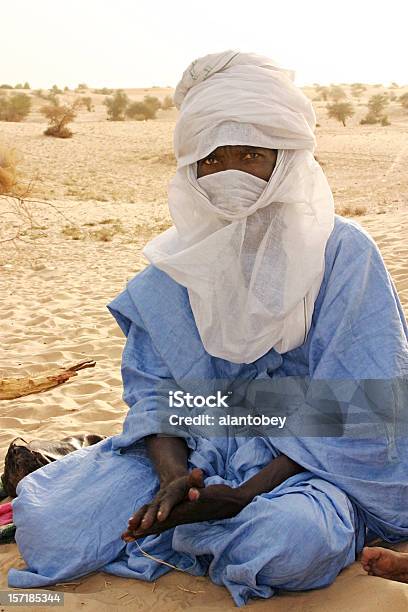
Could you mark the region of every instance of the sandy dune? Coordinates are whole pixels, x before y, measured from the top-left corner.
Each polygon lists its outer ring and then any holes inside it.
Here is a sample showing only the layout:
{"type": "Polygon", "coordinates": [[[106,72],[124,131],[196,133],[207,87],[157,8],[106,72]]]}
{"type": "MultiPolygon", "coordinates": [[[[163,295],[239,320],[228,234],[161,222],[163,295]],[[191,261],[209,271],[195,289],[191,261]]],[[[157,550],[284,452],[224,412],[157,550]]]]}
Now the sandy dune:
{"type": "MultiPolygon", "coordinates": [[[[82,112],[74,127],[75,136],[66,142],[42,136],[43,125],[37,112],[22,124],[0,123],[0,145],[14,146],[21,155],[24,178],[37,177],[35,196],[49,204],[33,204],[35,227],[27,228],[18,247],[4,242],[0,251],[0,300],[1,340],[0,369],[3,376],[33,374],[88,358],[97,360],[96,368],[84,371],[66,384],[45,393],[0,403],[0,459],[14,437],[54,439],[84,430],[109,435],[119,432],[127,408],[121,398],[120,357],[125,340],[105,305],[123,289],[127,281],[146,265],[140,250],[148,239],[170,225],[166,202],[166,185],[174,170],[171,143],[176,111],[161,112],[156,122],[111,123],[104,120],[100,96],[95,113],[82,112]]],[[[408,117],[397,109],[388,128],[358,126],[358,116],[345,128],[326,118],[319,102],[318,156],[330,180],[339,210],[349,204],[365,204],[368,213],[357,218],[379,244],[408,316],[408,178],[406,174],[408,117]]],[[[174,572],[153,585],[96,573],[71,585],[54,588],[66,593],[65,610],[157,610],[176,611],[189,608],[199,612],[236,609],[226,591],[206,580],[174,572]]],[[[341,574],[333,586],[322,591],[284,595],[269,601],[250,603],[256,609],[284,612],[297,610],[343,612],[348,609],[364,612],[389,609],[405,611],[408,607],[408,586],[366,576],[356,563],[341,574]]],[[[6,588],[7,568],[24,565],[14,544],[0,547],[1,588],[6,588]]],[[[9,236],[19,219],[6,222],[0,217],[0,237],[9,236]]],[[[0,213],[5,210],[6,202],[0,202],[0,213]]],[[[133,91],[135,98],[146,92],[133,91]]]]}

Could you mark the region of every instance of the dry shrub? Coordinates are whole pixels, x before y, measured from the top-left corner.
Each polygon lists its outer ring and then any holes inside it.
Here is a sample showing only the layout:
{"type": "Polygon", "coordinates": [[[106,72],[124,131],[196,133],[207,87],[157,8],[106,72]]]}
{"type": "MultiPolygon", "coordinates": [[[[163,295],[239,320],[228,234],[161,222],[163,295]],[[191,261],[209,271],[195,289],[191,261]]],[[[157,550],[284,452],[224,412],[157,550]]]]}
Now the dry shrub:
{"type": "Polygon", "coordinates": [[[26,118],[31,109],[31,97],[24,93],[14,93],[9,96],[2,96],[0,100],[0,121],[19,122],[26,118]]]}
{"type": "Polygon", "coordinates": [[[170,95],[166,95],[163,100],[162,105],[162,109],[164,110],[168,110],[174,107],[175,105],[173,99],[170,95]]]}
{"type": "Polygon", "coordinates": [[[61,231],[61,232],[65,237],[70,238],[73,240],[83,240],[85,237],[84,233],[83,233],[79,227],[73,226],[65,226],[61,231]]]}
{"type": "Polygon", "coordinates": [[[59,103],[46,105],[41,108],[40,113],[49,121],[49,127],[44,132],[45,135],[61,138],[68,138],[72,136],[72,131],[66,126],[76,118],[78,110],[83,103],[81,100],[77,100],[70,104],[59,105],[59,103]]]}
{"type": "Polygon", "coordinates": [[[90,112],[94,111],[94,107],[93,105],[91,96],[83,96],[81,99],[82,104],[86,109],[89,113],[90,112]]]}
{"type": "Polygon", "coordinates": [[[0,195],[4,195],[11,194],[15,190],[17,181],[17,158],[14,150],[0,149],[0,195]]]}
{"type": "MultiPolygon", "coordinates": [[[[123,227],[120,221],[114,223],[109,227],[105,227],[98,229],[90,231],[90,237],[94,240],[98,241],[107,242],[111,241],[114,236],[119,233],[124,233],[123,227]]],[[[111,222],[111,220],[105,220],[105,223],[111,222]]]]}
{"type": "Polygon", "coordinates": [[[342,216],[360,216],[365,214],[369,211],[368,210],[367,206],[363,205],[359,205],[355,204],[357,205],[346,205],[340,208],[336,209],[336,213],[342,216]]]}
{"type": "Polygon", "coordinates": [[[70,129],[66,127],[51,126],[45,130],[44,133],[45,135],[60,138],[68,138],[72,137],[73,133],[70,129]]]}
{"type": "Polygon", "coordinates": [[[129,99],[126,93],[121,90],[117,90],[113,97],[105,98],[104,103],[107,109],[108,120],[115,121],[123,121],[129,104],[129,99]]]}

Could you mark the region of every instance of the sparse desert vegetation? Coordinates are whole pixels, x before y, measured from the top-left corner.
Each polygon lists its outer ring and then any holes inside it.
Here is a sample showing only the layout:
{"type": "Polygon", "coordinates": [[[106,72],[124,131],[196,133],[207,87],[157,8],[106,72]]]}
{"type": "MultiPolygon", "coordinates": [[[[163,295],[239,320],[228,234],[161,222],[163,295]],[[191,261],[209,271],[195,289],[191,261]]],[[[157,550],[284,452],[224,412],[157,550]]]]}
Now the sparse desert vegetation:
{"type": "Polygon", "coordinates": [[[29,115],[31,108],[31,97],[24,93],[11,93],[13,94],[0,96],[0,121],[19,122],[25,119],[29,115]]]}

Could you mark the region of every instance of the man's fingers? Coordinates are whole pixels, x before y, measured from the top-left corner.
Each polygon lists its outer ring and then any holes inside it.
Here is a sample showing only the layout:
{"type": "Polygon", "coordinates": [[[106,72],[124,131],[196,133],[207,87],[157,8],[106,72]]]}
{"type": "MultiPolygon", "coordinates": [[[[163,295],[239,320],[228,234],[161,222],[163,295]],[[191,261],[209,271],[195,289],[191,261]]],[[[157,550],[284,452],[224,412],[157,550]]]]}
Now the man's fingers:
{"type": "Polygon", "coordinates": [[[202,470],[198,468],[194,468],[190,473],[188,479],[188,484],[189,488],[203,488],[204,486],[204,479],[203,472],[202,470]]]}
{"type": "Polygon", "coordinates": [[[153,523],[157,518],[157,514],[159,506],[159,502],[152,502],[148,507],[148,508],[145,513],[143,518],[140,523],[140,528],[143,530],[150,528],[153,523]]]}
{"type": "Polygon", "coordinates": [[[194,488],[190,488],[188,492],[188,499],[193,502],[198,500],[200,496],[200,492],[198,489],[194,488]]]}
{"type": "Polygon", "coordinates": [[[139,526],[148,508],[148,504],[145,504],[130,518],[128,522],[128,526],[130,530],[136,530],[139,526]]]}

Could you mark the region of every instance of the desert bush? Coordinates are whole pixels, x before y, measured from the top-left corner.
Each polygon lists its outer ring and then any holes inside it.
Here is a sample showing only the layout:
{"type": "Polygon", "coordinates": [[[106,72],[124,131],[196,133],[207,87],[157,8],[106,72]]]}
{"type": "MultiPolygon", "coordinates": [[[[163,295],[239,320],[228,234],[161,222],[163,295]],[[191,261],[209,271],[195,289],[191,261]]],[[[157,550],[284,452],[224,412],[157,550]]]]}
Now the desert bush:
{"type": "MultiPolygon", "coordinates": [[[[384,111],[389,103],[389,99],[388,94],[375,94],[369,98],[368,105],[368,112],[366,116],[360,121],[360,124],[372,124],[381,123],[383,119],[384,115],[384,111]]],[[[382,125],[387,125],[387,123],[382,123],[382,125]]]]}
{"type": "Polygon", "coordinates": [[[378,123],[379,119],[375,115],[371,113],[367,113],[367,115],[363,118],[360,120],[360,124],[362,125],[369,124],[367,125],[372,125],[378,123]]]}
{"type": "Polygon", "coordinates": [[[11,193],[14,189],[16,184],[17,176],[17,162],[16,155],[14,150],[4,149],[0,149],[0,195],[6,195],[11,193]]]}
{"type": "Polygon", "coordinates": [[[124,231],[121,223],[119,222],[109,227],[105,227],[89,231],[90,238],[94,240],[103,242],[107,242],[111,241],[114,236],[119,233],[123,233],[124,231]]]}
{"type": "Polygon", "coordinates": [[[40,109],[40,113],[49,121],[49,127],[44,132],[45,135],[61,138],[68,138],[72,136],[72,131],[67,126],[76,118],[78,109],[82,104],[81,100],[77,100],[71,104],[58,105],[52,104],[44,106],[40,109]]]}
{"type": "Polygon", "coordinates": [[[397,99],[397,98],[396,94],[392,91],[387,95],[389,96],[389,100],[392,101],[398,100],[397,99]]]}
{"type": "Polygon", "coordinates": [[[28,90],[30,90],[31,89],[30,84],[26,81],[23,85],[23,87],[21,88],[28,90]]]}
{"type": "Polygon", "coordinates": [[[113,97],[109,98],[105,98],[104,103],[106,105],[107,109],[108,120],[115,121],[121,121],[125,119],[125,115],[129,104],[129,99],[126,93],[121,90],[117,90],[113,97]]]}
{"type": "Polygon", "coordinates": [[[155,119],[157,110],[162,107],[159,99],[154,96],[146,95],[143,101],[138,101],[130,103],[126,111],[126,116],[132,119],[139,120],[155,119]]]}
{"type": "Polygon", "coordinates": [[[87,84],[83,83],[79,83],[76,89],[79,90],[88,90],[88,88],[87,84]]]}
{"type": "Polygon", "coordinates": [[[31,98],[27,94],[21,93],[14,93],[9,96],[3,96],[0,100],[0,121],[20,122],[28,115],[31,109],[31,98]]]}
{"type": "Polygon", "coordinates": [[[332,85],[329,90],[328,93],[328,97],[335,103],[340,101],[341,100],[346,99],[346,94],[343,88],[337,85],[332,85]]]}
{"type": "Polygon", "coordinates": [[[144,102],[140,102],[135,101],[130,104],[126,110],[126,116],[131,119],[137,120],[141,120],[154,119],[156,115],[156,113],[153,108],[149,106],[144,102]]]}
{"type": "Polygon", "coordinates": [[[408,110],[408,92],[403,94],[398,98],[398,101],[402,106],[404,109],[408,110]]]}
{"type": "Polygon", "coordinates": [[[15,85],[14,88],[15,89],[23,89],[23,84],[21,83],[19,83],[15,85]]]}
{"type": "Polygon", "coordinates": [[[138,120],[145,120],[146,118],[145,113],[147,110],[143,102],[133,102],[129,104],[126,110],[126,117],[131,119],[138,120]]]}
{"type": "Polygon", "coordinates": [[[58,106],[59,104],[59,99],[56,93],[51,92],[49,93],[44,95],[43,98],[45,100],[49,102],[53,105],[58,106]]]}
{"type": "Polygon", "coordinates": [[[148,108],[152,109],[152,112],[156,113],[158,109],[162,108],[161,107],[161,103],[159,99],[156,96],[146,95],[143,101],[148,108]]]}
{"type": "Polygon", "coordinates": [[[63,91],[66,92],[70,91],[68,86],[64,86],[64,87],[63,91]]]}
{"type": "Polygon", "coordinates": [[[389,120],[387,115],[385,115],[381,117],[380,124],[383,126],[387,126],[391,125],[391,124],[389,120]]]}
{"type": "Polygon", "coordinates": [[[383,112],[389,103],[388,94],[376,94],[371,96],[368,102],[368,110],[375,115],[380,116],[383,112]]]}
{"type": "Polygon", "coordinates": [[[396,82],[392,82],[390,86],[390,87],[395,88],[399,88],[399,86],[396,82]]]}
{"type": "Polygon", "coordinates": [[[92,99],[91,96],[82,96],[81,99],[82,104],[86,109],[89,113],[90,112],[94,111],[94,107],[92,103],[92,99]]]}
{"type": "Polygon", "coordinates": [[[162,103],[162,109],[164,110],[168,110],[174,107],[175,106],[174,103],[172,96],[168,95],[166,95],[162,103]]]}
{"type": "Polygon", "coordinates": [[[0,89],[13,89],[13,86],[8,84],[1,84],[0,87],[0,89]]]}
{"type": "Polygon", "coordinates": [[[353,97],[360,98],[364,91],[366,91],[366,86],[361,83],[352,83],[351,86],[351,93],[353,97]]]}
{"type": "Polygon", "coordinates": [[[105,88],[93,89],[93,93],[98,94],[107,95],[111,95],[113,94],[115,90],[110,88],[104,87],[105,88]]]}
{"type": "Polygon", "coordinates": [[[85,235],[83,231],[78,227],[74,225],[66,225],[61,231],[62,235],[73,240],[83,240],[85,239],[85,235]]]}
{"type": "Polygon", "coordinates": [[[62,94],[63,92],[57,85],[53,85],[51,89],[50,88],[50,93],[55,95],[58,94],[62,94]]]}
{"type": "Polygon", "coordinates": [[[328,116],[335,119],[343,124],[344,128],[346,125],[346,119],[354,115],[354,110],[352,104],[348,102],[339,102],[327,105],[328,116]]]}
{"type": "Polygon", "coordinates": [[[355,204],[357,205],[346,205],[342,207],[338,208],[336,208],[336,213],[343,216],[360,216],[365,214],[369,211],[365,205],[359,205],[355,204]]]}

